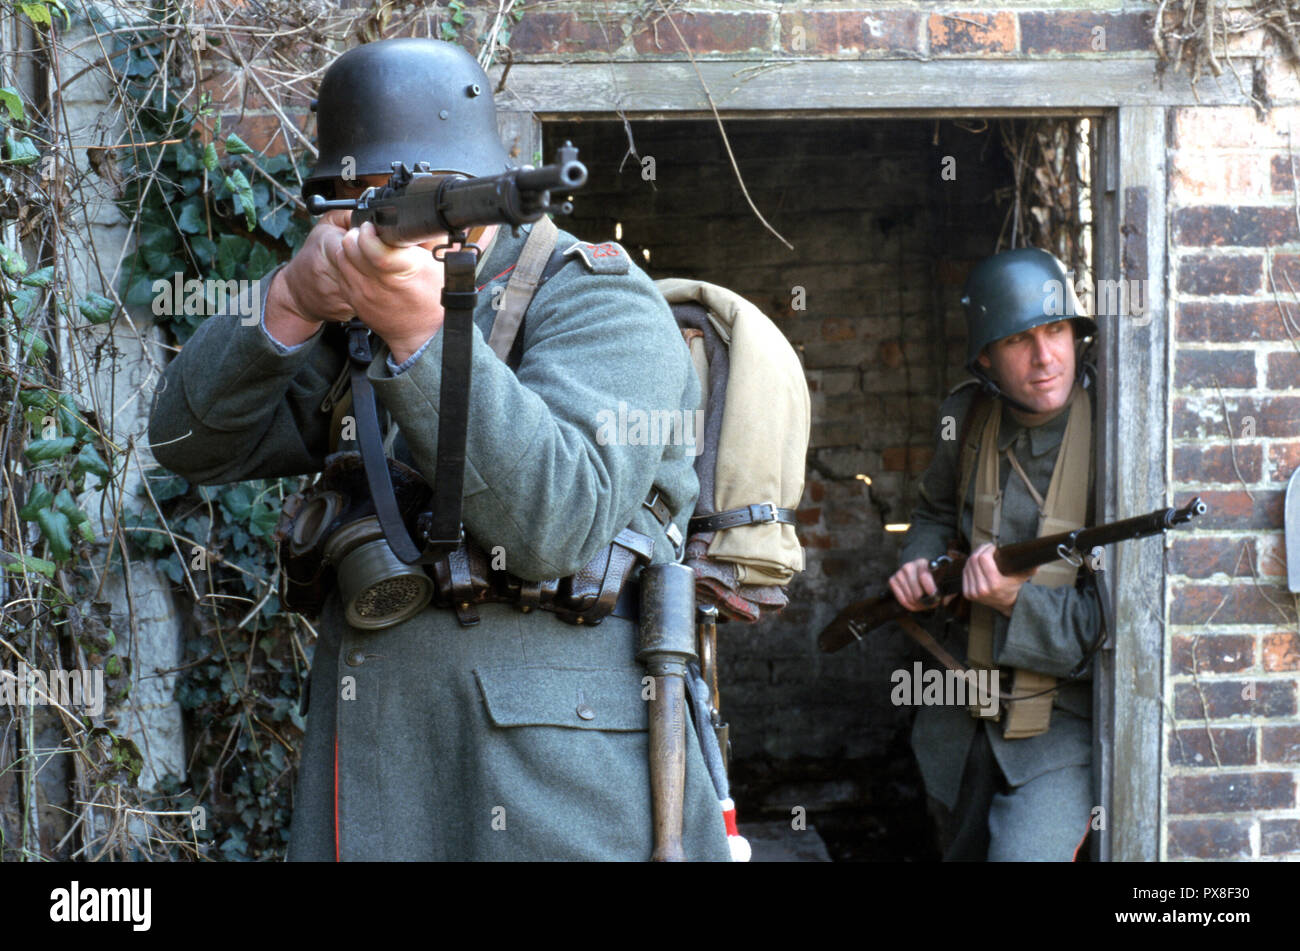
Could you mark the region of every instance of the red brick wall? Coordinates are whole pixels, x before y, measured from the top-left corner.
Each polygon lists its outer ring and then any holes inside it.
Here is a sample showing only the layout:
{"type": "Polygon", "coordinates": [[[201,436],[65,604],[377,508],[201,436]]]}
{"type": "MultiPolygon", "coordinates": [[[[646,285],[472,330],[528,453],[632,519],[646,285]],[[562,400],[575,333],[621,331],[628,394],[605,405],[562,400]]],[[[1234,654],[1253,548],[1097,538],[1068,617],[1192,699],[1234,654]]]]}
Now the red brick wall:
{"type": "Polygon", "coordinates": [[[1297,782],[1300,777],[1300,721],[1297,704],[1300,645],[1293,596],[1285,590],[1281,527],[1284,484],[1300,464],[1300,304],[1292,289],[1300,289],[1300,234],[1288,134],[1296,109],[1276,107],[1261,120],[1250,107],[1174,109],[1170,125],[1171,173],[1169,204],[1173,355],[1171,387],[1172,486],[1177,503],[1198,492],[1213,507],[1203,531],[1180,533],[1169,548],[1167,590],[1169,600],[1167,846],[1168,858],[1258,858],[1300,853],[1297,782]]]}

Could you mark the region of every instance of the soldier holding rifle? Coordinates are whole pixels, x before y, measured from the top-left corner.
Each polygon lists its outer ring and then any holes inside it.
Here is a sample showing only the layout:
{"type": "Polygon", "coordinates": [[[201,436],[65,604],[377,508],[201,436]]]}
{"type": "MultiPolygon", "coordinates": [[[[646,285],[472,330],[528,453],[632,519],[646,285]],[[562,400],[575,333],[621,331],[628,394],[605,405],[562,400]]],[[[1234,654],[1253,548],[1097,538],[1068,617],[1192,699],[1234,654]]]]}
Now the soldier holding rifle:
{"type": "MultiPolygon", "coordinates": [[[[620,405],[692,414],[701,389],[669,309],[647,276],[612,242],[592,246],[556,229],[525,192],[533,174],[493,184],[512,165],[498,138],[489,79],[463,49],[441,41],[404,39],[368,44],[341,55],[323,77],[318,108],[321,154],[303,194],[338,202],[388,179],[394,161],[417,169],[410,193],[448,174],[484,181],[475,200],[499,223],[532,226],[472,228],[457,241],[374,211],[360,228],[344,209],[327,210],[295,257],[264,282],[262,325],[222,314],[209,318],[168,368],[150,423],[154,453],[165,466],[201,484],[325,471],[285,532],[287,596],[323,604],[288,857],[302,860],[649,859],[653,848],[645,666],[638,665],[636,574],[674,560],[699,490],[691,459],[683,445],[610,444],[597,438],[597,413],[620,405]],[[350,439],[376,396],[390,417],[388,473],[350,439]],[[436,261],[475,246],[455,288],[436,261]],[[460,452],[447,451],[458,412],[466,415],[460,452]],[[468,359],[447,362],[443,350],[464,343],[468,359]],[[450,538],[436,529],[447,511],[453,512],[450,538]],[[433,478],[447,464],[464,479],[433,478]],[[455,338],[456,313],[473,310],[455,338]]],[[[727,860],[730,856],[719,806],[694,731],[685,730],[680,748],[679,858],[727,860]]],[[[421,213],[451,214],[439,194],[421,213]]]]}
{"type": "Polygon", "coordinates": [[[983,260],[972,270],[963,299],[969,329],[967,366],[980,384],[959,386],[942,404],[940,437],[933,461],[922,478],[919,502],[902,547],[902,566],[888,581],[895,598],[910,612],[934,606],[922,602],[937,591],[928,563],[954,546],[971,552],[961,575],[961,593],[971,603],[968,666],[996,669],[1001,696],[994,720],[988,704],[921,706],[911,738],[945,841],[944,860],[1072,860],[1089,829],[1093,798],[1091,772],[1091,685],[1086,677],[1069,680],[1096,638],[1102,616],[1096,590],[1072,564],[1058,560],[1026,574],[1005,576],[994,561],[994,548],[1093,524],[1093,392],[1080,359],[1082,338],[1097,333],[1094,321],[1081,311],[1063,265],[1047,251],[1018,248],[983,260]]]}

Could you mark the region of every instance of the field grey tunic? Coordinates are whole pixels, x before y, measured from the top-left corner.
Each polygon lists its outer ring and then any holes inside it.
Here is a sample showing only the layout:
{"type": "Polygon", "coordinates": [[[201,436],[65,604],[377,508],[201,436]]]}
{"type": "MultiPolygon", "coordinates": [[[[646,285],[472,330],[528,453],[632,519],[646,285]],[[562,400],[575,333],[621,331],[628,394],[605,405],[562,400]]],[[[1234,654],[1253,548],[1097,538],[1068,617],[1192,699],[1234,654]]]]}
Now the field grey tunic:
{"type": "MultiPolygon", "coordinates": [[[[451,611],[428,608],[406,623],[375,633],[351,628],[333,595],[322,618],[312,674],[311,700],[289,848],[290,859],[343,860],[648,859],[652,847],[643,669],[635,663],[636,625],[612,616],[596,627],[569,625],[540,610],[524,615],[509,605],[483,605],[478,626],[462,628],[451,611]]],[[[642,501],[656,485],[683,532],[699,491],[688,446],[601,437],[598,414],[630,410],[694,412],[700,400],[699,384],[670,311],[645,274],[633,262],[626,274],[598,273],[580,259],[567,264],[540,289],[527,314],[523,359],[516,376],[487,346],[497,288],[506,282],[525,240],[502,228],[480,269],[463,515],[466,532],[486,548],[504,547],[508,571],[533,581],[571,574],[627,525],[655,539],[654,563],[673,560],[672,545],[642,501]]],[[[149,435],[160,464],[198,483],[215,483],[320,471],[326,453],[330,418],[320,406],[344,359],[317,336],[292,352],[281,352],[255,320],[210,317],[168,367],[155,402],[149,435]]],[[[381,345],[368,374],[419,470],[435,471],[442,339],[440,333],[396,376],[381,345]]],[[[684,843],[690,859],[729,860],[722,816],[694,734],[689,728],[684,843]]],[[[577,241],[561,231],[558,248],[577,241]]]]}

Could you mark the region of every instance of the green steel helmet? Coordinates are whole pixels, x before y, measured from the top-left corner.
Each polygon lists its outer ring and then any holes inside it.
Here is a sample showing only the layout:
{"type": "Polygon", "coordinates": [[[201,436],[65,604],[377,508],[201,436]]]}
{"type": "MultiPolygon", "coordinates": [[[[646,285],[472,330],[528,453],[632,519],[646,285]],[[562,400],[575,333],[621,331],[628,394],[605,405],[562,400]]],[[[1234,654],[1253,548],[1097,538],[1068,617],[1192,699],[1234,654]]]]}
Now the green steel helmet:
{"type": "Polygon", "coordinates": [[[399,161],[414,169],[418,162],[428,162],[431,170],[456,172],[473,177],[496,175],[514,166],[499,138],[490,80],[471,54],[452,42],[422,38],[395,38],[366,44],[345,52],[327,68],[312,108],[317,113],[319,160],[301,188],[304,200],[314,193],[333,199],[335,178],[392,173],[392,163],[399,161]]]}
{"type": "Polygon", "coordinates": [[[1096,322],[1082,311],[1070,277],[1061,261],[1047,251],[1035,248],[1019,248],[999,253],[982,260],[973,268],[966,283],[961,302],[966,311],[968,331],[968,369],[977,373],[977,358],[988,344],[1034,327],[1068,318],[1072,320],[1078,338],[1097,334],[1096,322]]]}

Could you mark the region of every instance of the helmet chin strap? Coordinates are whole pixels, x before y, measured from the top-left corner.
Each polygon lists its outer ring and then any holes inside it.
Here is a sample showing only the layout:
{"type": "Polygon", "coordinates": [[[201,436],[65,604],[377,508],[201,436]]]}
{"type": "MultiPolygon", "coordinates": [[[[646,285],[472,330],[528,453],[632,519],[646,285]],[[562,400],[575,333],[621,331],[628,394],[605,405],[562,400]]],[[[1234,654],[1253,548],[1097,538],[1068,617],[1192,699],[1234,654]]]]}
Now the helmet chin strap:
{"type": "MultiPolygon", "coordinates": [[[[1001,399],[1010,407],[1027,415],[1033,416],[1040,415],[1042,411],[1030,407],[1004,393],[998,385],[977,362],[971,371],[979,382],[983,392],[990,396],[1001,399]]],[[[1087,366],[1081,358],[1081,347],[1076,346],[1076,371],[1075,385],[1084,387],[1088,386],[1087,366]]]]}

